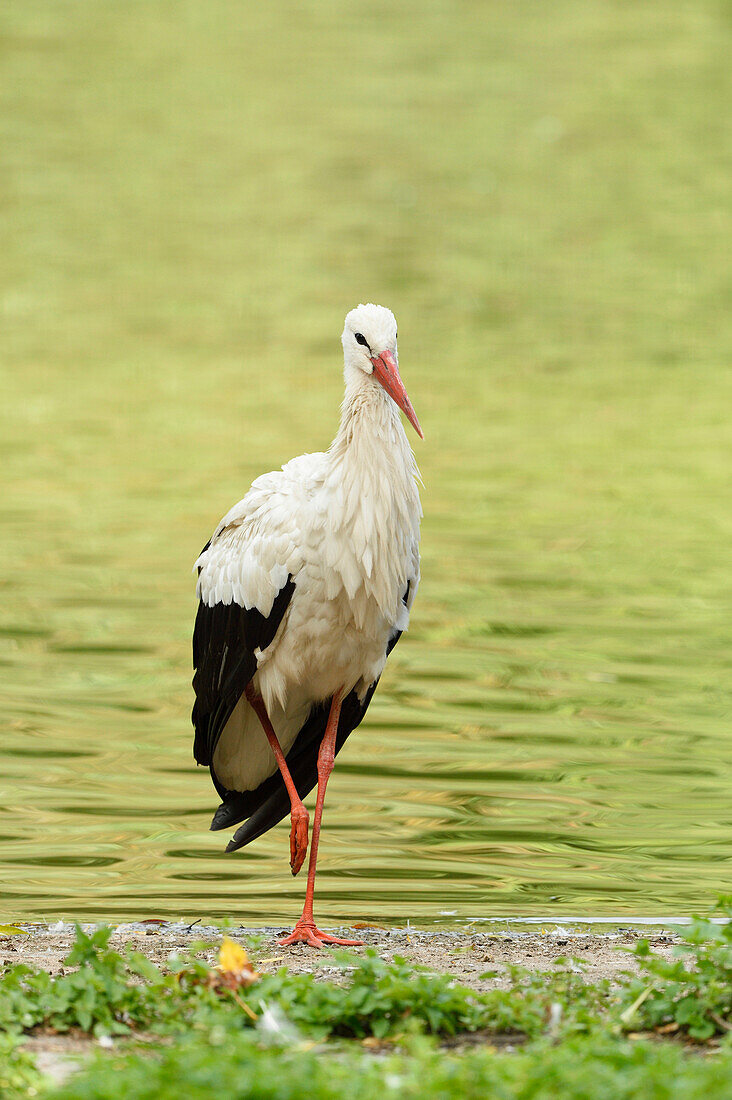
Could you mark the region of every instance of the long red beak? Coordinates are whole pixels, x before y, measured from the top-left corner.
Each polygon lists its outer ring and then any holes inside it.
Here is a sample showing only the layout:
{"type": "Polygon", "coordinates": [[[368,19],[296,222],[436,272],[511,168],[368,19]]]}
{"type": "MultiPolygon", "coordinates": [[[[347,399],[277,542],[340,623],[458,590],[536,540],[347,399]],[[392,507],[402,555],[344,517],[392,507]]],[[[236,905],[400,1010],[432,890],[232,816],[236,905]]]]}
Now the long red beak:
{"type": "Polygon", "coordinates": [[[405,388],[400,377],[396,361],[393,355],[389,350],[385,350],[379,355],[372,358],[371,362],[374,368],[374,373],[381,385],[398,406],[405,414],[419,436],[423,439],[424,437],[422,430],[405,388]]]}

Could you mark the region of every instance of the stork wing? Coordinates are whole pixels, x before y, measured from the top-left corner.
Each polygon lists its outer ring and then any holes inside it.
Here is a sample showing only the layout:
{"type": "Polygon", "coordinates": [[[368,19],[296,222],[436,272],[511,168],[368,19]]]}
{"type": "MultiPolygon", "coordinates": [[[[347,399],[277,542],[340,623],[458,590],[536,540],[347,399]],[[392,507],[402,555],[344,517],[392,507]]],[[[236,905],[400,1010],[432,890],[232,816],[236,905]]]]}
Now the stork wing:
{"type": "MultiPolygon", "coordinates": [[[[290,809],[289,796],[278,770],[254,790],[241,793],[227,792],[221,805],[215,813],[211,826],[212,830],[223,829],[247,818],[227,846],[227,852],[239,849],[265,833],[286,816],[290,809]]],[[[317,783],[317,761],[320,745],[324,736],[331,704],[330,699],[312,708],[286,758],[289,770],[300,797],[304,799],[317,783]]],[[[343,701],[336,740],[335,751],[336,756],[350,734],[362,721],[378,683],[378,678],[369,688],[362,702],[354,690],[343,701]]],[[[394,631],[387,646],[387,657],[401,636],[402,631],[394,631]]],[[[406,607],[411,605],[412,585],[410,580],[403,598],[406,607]]]]}
{"type": "Polygon", "coordinates": [[[220,736],[237,703],[257,669],[256,649],[264,650],[271,644],[295,590],[295,583],[289,575],[287,581],[277,594],[267,617],[255,608],[248,610],[235,602],[208,605],[202,600],[198,608],[193,637],[194,690],[196,696],[192,716],[195,731],[194,754],[197,763],[210,766],[214,784],[223,798],[226,792],[217,779],[213,769],[214,752],[220,736]]]}
{"type": "Polygon", "coordinates": [[[214,750],[230,717],[258,666],[255,650],[264,650],[272,643],[293,595],[299,563],[292,551],[291,506],[284,470],[263,475],[255,481],[247,494],[221,521],[197,560],[199,606],[193,636],[194,689],[196,696],[192,717],[195,730],[194,755],[197,762],[211,767],[212,781],[223,798],[228,793],[213,771],[214,750]]]}

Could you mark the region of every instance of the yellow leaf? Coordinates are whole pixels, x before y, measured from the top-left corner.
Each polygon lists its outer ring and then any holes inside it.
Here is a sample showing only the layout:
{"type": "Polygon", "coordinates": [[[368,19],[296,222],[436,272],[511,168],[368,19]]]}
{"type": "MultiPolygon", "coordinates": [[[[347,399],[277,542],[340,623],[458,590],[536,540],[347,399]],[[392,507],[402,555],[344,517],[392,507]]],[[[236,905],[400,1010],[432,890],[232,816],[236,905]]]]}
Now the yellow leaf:
{"type": "Polygon", "coordinates": [[[223,972],[239,975],[244,971],[251,969],[246,951],[242,946],[236,943],[228,937],[224,937],[219,952],[219,969],[223,972]]]}
{"type": "Polygon", "coordinates": [[[4,924],[0,926],[0,936],[9,936],[23,934],[21,935],[26,935],[30,934],[17,926],[4,924]]]}

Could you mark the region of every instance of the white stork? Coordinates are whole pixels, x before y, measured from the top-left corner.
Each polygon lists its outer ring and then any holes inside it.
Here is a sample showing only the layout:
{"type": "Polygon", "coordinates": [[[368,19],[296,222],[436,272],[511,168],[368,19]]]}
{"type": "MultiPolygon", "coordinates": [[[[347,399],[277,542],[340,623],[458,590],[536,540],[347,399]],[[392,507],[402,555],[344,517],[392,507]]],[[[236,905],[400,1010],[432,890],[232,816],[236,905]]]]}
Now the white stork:
{"type": "Polygon", "coordinates": [[[419,528],[421,513],[415,460],[397,411],[401,409],[421,438],[423,433],[398,371],[396,320],[389,309],[368,303],[348,313],[343,332],[345,391],[339,430],[327,453],[305,454],[256,479],[246,496],[222,519],[197,561],[199,606],[193,635],[195,760],[207,766],[222,801],[210,825],[215,830],[243,822],[226,849],[233,852],[267,831],[291,811],[290,854],[293,875],[301,869],[307,851],[309,815],[301,800],[317,785],[304,913],[283,944],[359,944],[319,932],[313,917],[313,895],[320,828],[326,787],[337,752],[363,718],[389,653],[407,626],[419,579],[419,528]]]}

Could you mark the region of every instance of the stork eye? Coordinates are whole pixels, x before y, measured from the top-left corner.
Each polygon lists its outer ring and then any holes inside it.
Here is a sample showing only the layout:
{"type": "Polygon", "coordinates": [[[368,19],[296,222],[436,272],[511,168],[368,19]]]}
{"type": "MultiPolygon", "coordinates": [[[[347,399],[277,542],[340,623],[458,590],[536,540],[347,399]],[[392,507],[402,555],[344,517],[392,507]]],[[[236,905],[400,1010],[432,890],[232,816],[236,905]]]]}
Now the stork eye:
{"type": "Polygon", "coordinates": [[[367,341],[364,336],[360,333],[356,333],[355,338],[358,343],[368,348],[369,348],[367,341]]]}

